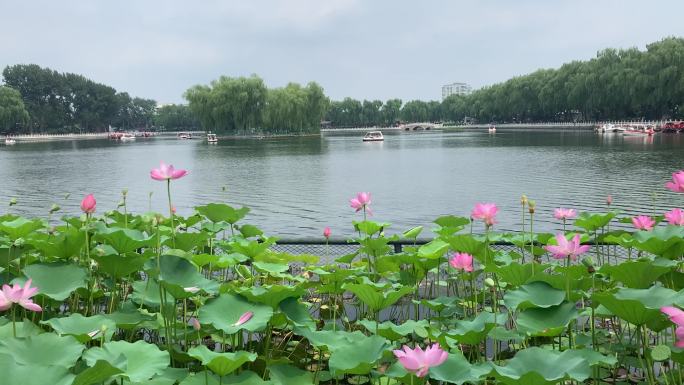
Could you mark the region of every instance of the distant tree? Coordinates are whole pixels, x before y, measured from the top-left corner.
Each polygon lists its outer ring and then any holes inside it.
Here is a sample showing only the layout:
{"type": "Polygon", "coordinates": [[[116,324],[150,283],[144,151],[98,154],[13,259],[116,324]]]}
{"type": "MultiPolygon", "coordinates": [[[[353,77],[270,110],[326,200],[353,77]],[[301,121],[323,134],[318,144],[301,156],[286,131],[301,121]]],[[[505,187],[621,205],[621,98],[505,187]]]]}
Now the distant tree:
{"type": "Polygon", "coordinates": [[[267,90],[261,78],[254,75],[248,78],[244,77],[232,78],[223,76],[211,82],[210,86],[196,86],[186,91],[184,96],[189,103],[190,108],[200,121],[205,129],[220,132],[238,132],[250,128],[257,128],[261,123],[264,105],[267,97],[267,90]]]}
{"type": "Polygon", "coordinates": [[[173,104],[163,106],[158,109],[154,117],[154,125],[170,131],[181,130],[198,130],[201,126],[198,120],[187,105],[179,105],[173,104]]]}
{"type": "Polygon", "coordinates": [[[17,90],[9,87],[0,86],[0,128],[7,133],[13,133],[17,132],[17,125],[25,125],[29,120],[29,116],[28,112],[25,108],[21,95],[17,90]]]}

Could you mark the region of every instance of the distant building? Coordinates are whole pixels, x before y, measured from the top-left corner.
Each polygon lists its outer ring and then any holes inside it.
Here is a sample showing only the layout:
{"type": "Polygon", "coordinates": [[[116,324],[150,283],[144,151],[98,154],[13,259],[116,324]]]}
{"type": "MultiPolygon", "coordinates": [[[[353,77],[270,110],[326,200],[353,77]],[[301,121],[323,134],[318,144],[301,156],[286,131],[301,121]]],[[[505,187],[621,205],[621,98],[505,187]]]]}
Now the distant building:
{"type": "Polygon", "coordinates": [[[451,95],[469,95],[472,91],[471,86],[465,83],[460,83],[456,82],[442,86],[442,101],[446,98],[451,95]]]}

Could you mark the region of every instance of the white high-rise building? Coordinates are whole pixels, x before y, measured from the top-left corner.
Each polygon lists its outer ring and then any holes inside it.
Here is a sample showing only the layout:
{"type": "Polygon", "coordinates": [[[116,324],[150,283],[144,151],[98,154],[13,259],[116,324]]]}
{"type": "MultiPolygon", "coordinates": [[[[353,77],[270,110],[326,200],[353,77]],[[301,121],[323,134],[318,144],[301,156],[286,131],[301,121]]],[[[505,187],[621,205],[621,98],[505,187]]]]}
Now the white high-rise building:
{"type": "Polygon", "coordinates": [[[469,95],[472,91],[471,86],[465,83],[456,82],[442,86],[442,101],[446,98],[451,95],[469,95]]]}

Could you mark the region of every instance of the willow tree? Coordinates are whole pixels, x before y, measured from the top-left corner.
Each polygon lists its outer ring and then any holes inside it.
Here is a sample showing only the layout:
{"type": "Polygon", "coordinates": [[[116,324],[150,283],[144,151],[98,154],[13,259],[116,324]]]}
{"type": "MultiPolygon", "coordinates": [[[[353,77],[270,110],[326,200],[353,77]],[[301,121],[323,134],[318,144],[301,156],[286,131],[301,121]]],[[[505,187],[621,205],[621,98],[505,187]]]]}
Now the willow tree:
{"type": "Polygon", "coordinates": [[[13,133],[17,131],[18,125],[25,125],[29,119],[29,114],[25,107],[20,92],[10,87],[0,86],[0,127],[7,133],[13,133]]]}

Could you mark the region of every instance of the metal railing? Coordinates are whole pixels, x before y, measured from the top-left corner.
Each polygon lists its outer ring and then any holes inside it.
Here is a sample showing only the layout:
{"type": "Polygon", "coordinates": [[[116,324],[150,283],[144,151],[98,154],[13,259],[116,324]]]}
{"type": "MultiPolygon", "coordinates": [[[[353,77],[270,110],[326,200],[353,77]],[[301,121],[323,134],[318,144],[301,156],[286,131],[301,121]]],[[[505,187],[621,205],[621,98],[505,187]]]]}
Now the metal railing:
{"type": "MultiPolygon", "coordinates": [[[[277,252],[285,252],[296,255],[301,254],[308,254],[320,256],[326,256],[330,258],[336,258],[357,252],[360,246],[357,242],[335,239],[327,241],[320,239],[282,239],[270,248],[277,252]]],[[[630,255],[630,250],[618,245],[598,243],[600,244],[589,243],[592,247],[588,254],[593,256],[598,254],[619,260],[627,259],[630,255]]],[[[393,253],[397,254],[403,252],[405,246],[420,246],[432,241],[429,239],[419,239],[414,242],[410,240],[401,240],[389,242],[393,253]]],[[[521,248],[514,244],[506,242],[493,242],[489,246],[496,251],[521,252],[521,248]]],[[[526,247],[525,252],[529,253],[529,243],[526,247]]],[[[536,247],[541,247],[541,244],[535,244],[536,247]]]]}

